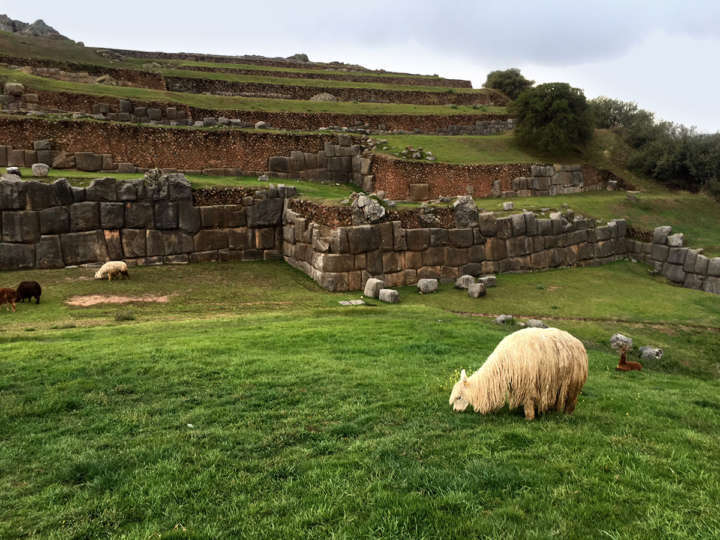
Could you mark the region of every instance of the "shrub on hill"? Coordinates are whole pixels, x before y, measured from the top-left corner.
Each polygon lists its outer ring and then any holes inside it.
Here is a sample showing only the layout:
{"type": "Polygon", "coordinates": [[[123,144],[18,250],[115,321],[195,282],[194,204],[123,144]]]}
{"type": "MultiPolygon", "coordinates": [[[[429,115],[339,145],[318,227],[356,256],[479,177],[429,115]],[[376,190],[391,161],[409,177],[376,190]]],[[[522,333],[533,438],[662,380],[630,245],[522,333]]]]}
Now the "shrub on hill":
{"type": "Polygon", "coordinates": [[[518,118],[514,134],[522,145],[535,148],[541,151],[551,153],[567,153],[585,144],[591,138],[593,129],[591,113],[582,90],[572,87],[566,83],[549,83],[525,90],[511,106],[510,110],[518,118]]]}
{"type": "Polygon", "coordinates": [[[497,70],[489,73],[483,87],[499,90],[514,100],[525,90],[533,86],[534,81],[529,80],[524,77],[517,68],[512,68],[505,70],[497,70]]]}
{"type": "Polygon", "coordinates": [[[720,134],[698,134],[691,128],[665,121],[656,121],[653,113],[639,108],[633,103],[602,97],[589,102],[597,127],[614,129],[634,151],[626,163],[629,169],[670,185],[696,191],[704,187],[717,198],[720,192],[720,134]]]}

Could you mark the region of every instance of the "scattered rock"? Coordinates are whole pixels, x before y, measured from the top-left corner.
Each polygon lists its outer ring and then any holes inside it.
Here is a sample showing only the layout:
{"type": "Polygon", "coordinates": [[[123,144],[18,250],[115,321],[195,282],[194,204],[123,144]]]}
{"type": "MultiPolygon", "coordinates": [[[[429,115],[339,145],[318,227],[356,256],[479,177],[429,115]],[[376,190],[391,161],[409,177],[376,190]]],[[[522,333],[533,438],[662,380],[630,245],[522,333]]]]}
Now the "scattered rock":
{"type": "Polygon", "coordinates": [[[667,245],[670,247],[682,247],[684,243],[684,233],[675,233],[667,237],[667,245]]]}
{"type": "Polygon", "coordinates": [[[663,349],[650,346],[644,346],[639,348],[639,353],[640,357],[644,360],[660,360],[663,356],[663,349]]]}
{"type": "Polygon", "coordinates": [[[453,210],[455,222],[458,228],[463,228],[474,227],[478,225],[478,208],[474,200],[471,196],[460,196],[453,202],[453,210]]]}
{"type": "Polygon", "coordinates": [[[385,208],[376,200],[364,194],[354,194],[352,198],[352,219],[353,225],[369,224],[376,223],[382,220],[386,213],[385,208]]]}
{"type": "Polygon", "coordinates": [[[269,182],[269,178],[267,174],[263,174],[258,177],[258,181],[263,182],[269,182]]]}
{"type": "Polygon", "coordinates": [[[380,301],[388,303],[399,303],[399,295],[398,291],[391,289],[380,289],[378,297],[380,301]]]}
{"type": "Polygon", "coordinates": [[[503,203],[503,210],[513,210],[514,208],[514,203],[510,201],[503,203]]]}
{"type": "Polygon", "coordinates": [[[494,275],[485,275],[487,276],[483,276],[478,279],[479,282],[484,284],[486,288],[495,287],[496,285],[496,276],[494,275]]]}
{"type": "Polygon", "coordinates": [[[435,279],[426,278],[418,280],[417,285],[418,290],[422,294],[428,294],[436,292],[438,289],[438,281],[439,280],[435,279]]]}
{"type": "Polygon", "coordinates": [[[632,349],[633,342],[632,339],[619,333],[616,333],[611,337],[610,342],[612,348],[619,351],[627,351],[632,349]]]}
{"type": "Polygon", "coordinates": [[[355,299],[357,300],[347,300],[339,301],[339,304],[345,306],[350,306],[365,305],[365,304],[364,300],[360,299],[355,299]]]}
{"type": "Polygon", "coordinates": [[[482,297],[486,295],[486,289],[483,283],[472,283],[468,288],[468,296],[472,298],[477,298],[482,297]]]}
{"type": "Polygon", "coordinates": [[[266,122],[262,121],[259,121],[254,124],[255,129],[266,129],[270,127],[266,122]]]}
{"type": "Polygon", "coordinates": [[[474,276],[465,274],[456,279],[454,287],[457,289],[468,289],[470,285],[474,284],[476,282],[474,276]]]}
{"type": "Polygon", "coordinates": [[[9,175],[14,175],[18,177],[22,178],[22,174],[20,168],[18,167],[7,167],[5,172],[9,175]]]}
{"type": "Polygon", "coordinates": [[[371,278],[367,280],[364,289],[364,296],[371,298],[378,298],[379,293],[384,287],[384,283],[381,279],[371,278]]]}
{"type": "Polygon", "coordinates": [[[502,314],[497,317],[496,316],[495,322],[502,325],[507,324],[512,324],[514,321],[514,317],[511,315],[506,314],[502,314]]]}
{"type": "Polygon", "coordinates": [[[39,178],[44,178],[48,176],[50,168],[46,164],[42,163],[36,163],[31,166],[33,176],[39,178]]]}
{"type": "Polygon", "coordinates": [[[338,100],[336,96],[326,92],[316,94],[311,97],[309,101],[318,102],[337,102],[338,100]]]}
{"type": "Polygon", "coordinates": [[[548,328],[548,327],[543,321],[536,319],[530,319],[525,322],[526,327],[535,328],[548,328]]]}

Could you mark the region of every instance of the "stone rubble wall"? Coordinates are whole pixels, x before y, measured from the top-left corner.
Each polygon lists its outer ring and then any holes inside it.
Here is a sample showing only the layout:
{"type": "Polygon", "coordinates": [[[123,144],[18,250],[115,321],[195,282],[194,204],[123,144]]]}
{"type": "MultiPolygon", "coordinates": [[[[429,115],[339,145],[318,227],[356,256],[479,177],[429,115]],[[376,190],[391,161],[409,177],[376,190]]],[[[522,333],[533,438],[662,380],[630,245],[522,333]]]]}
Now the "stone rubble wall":
{"type": "Polygon", "coordinates": [[[381,114],[304,113],[206,109],[175,103],[133,100],[120,100],[116,98],[66,92],[33,91],[38,103],[31,109],[40,111],[94,114],[96,119],[156,123],[167,123],[171,125],[188,125],[208,119],[213,125],[239,127],[252,127],[260,120],[278,129],[299,130],[315,130],[330,126],[344,127],[351,131],[358,129],[380,134],[412,134],[417,133],[451,135],[489,135],[503,133],[513,128],[515,120],[506,114],[449,114],[445,115],[381,114]],[[149,109],[160,109],[160,119],[150,119],[149,109]],[[145,114],[135,115],[134,111],[139,108],[145,110],[145,114]],[[125,101],[131,101],[130,106],[124,104],[125,101]],[[176,110],[167,113],[168,108],[176,110]],[[107,109],[107,113],[98,112],[107,109]],[[129,117],[122,113],[130,113],[129,117]]]}
{"type": "Polygon", "coordinates": [[[374,190],[385,192],[387,198],[398,200],[429,200],[447,196],[471,195],[476,198],[493,197],[515,197],[564,194],[605,189],[609,180],[622,181],[608,171],[598,170],[590,166],[562,165],[501,164],[497,165],[479,164],[460,165],[456,164],[404,160],[375,154],[370,172],[375,180],[374,190]]]}
{"type": "Polygon", "coordinates": [[[0,54],[0,62],[14,67],[29,66],[36,68],[46,68],[71,72],[84,72],[97,76],[108,75],[114,79],[121,82],[123,86],[132,86],[162,90],[166,90],[165,83],[162,75],[152,72],[104,66],[52,59],[16,57],[0,54]]]}
{"type": "Polygon", "coordinates": [[[368,152],[349,135],[337,135],[337,143],[325,142],[323,150],[313,153],[298,151],[292,151],[289,156],[271,156],[268,161],[268,171],[270,176],[281,178],[299,178],[307,180],[344,182],[352,181],[359,186],[373,186],[373,179],[369,172],[371,164],[371,158],[368,152]]]}
{"type": "Polygon", "coordinates": [[[207,206],[194,206],[192,188],[182,175],[167,175],[154,182],[144,180],[118,181],[108,178],[94,180],[87,188],[73,187],[64,179],[48,184],[32,181],[0,180],[0,271],[35,268],[59,268],[78,265],[102,263],[108,260],[124,260],[131,265],[175,264],[224,260],[281,259],[282,228],[281,221],[285,198],[295,194],[294,188],[281,187],[247,192],[242,198],[242,204],[207,206]]]}
{"type": "Polygon", "coordinates": [[[318,93],[330,93],[340,101],[349,101],[435,105],[492,105],[503,106],[508,103],[508,98],[498,92],[486,91],[465,92],[461,90],[443,92],[342,87],[303,86],[220,80],[187,77],[165,76],[165,82],[169,91],[200,94],[207,93],[222,95],[243,95],[249,97],[268,97],[285,99],[308,100],[318,93]]]}
{"type": "Polygon", "coordinates": [[[292,151],[315,153],[324,148],[325,143],[337,141],[337,134],[298,135],[294,134],[236,130],[207,130],[127,124],[4,116],[0,116],[0,145],[21,149],[32,148],[34,141],[45,140],[53,141],[54,149],[68,153],[91,152],[101,155],[111,155],[115,163],[127,163],[143,169],[157,168],[179,170],[194,174],[210,170],[219,173],[230,170],[242,171],[247,174],[263,173],[268,170],[270,156],[287,155],[292,151]]]}
{"type": "Polygon", "coordinates": [[[435,77],[389,76],[382,76],[364,75],[326,70],[295,72],[288,71],[284,72],[250,69],[202,66],[189,66],[177,66],[181,70],[220,73],[228,73],[242,75],[249,75],[261,77],[272,77],[333,80],[415,86],[427,86],[453,88],[473,88],[470,80],[450,79],[435,77]]]}
{"type": "Polygon", "coordinates": [[[404,228],[400,221],[344,227],[329,227],[312,222],[293,210],[286,209],[283,222],[283,256],[288,263],[304,272],[324,288],[331,291],[361,290],[367,278],[382,278],[387,286],[392,287],[415,284],[419,278],[453,280],[463,274],[478,275],[492,273],[530,271],[556,267],[598,265],[623,259],[627,252],[625,239],[627,228],[625,220],[616,220],[604,226],[596,226],[592,220],[577,218],[571,223],[563,219],[538,219],[532,212],[497,218],[490,214],[480,214],[479,226],[468,228],[404,228]]]}
{"type": "Polygon", "coordinates": [[[720,294],[720,257],[709,258],[703,254],[701,249],[695,249],[684,247],[684,238],[682,234],[671,234],[671,226],[657,227],[652,234],[652,241],[645,241],[630,237],[626,241],[628,254],[635,259],[642,261],[652,266],[655,272],[662,275],[672,282],[685,287],[716,294],[720,294]]]}

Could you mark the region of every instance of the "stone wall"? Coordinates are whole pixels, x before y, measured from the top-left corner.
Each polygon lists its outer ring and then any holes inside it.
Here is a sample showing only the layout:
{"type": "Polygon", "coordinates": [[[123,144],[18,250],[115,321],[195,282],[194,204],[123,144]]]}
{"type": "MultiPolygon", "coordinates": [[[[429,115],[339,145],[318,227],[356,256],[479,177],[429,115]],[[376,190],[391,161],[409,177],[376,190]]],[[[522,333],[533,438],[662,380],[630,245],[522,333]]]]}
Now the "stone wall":
{"type": "Polygon", "coordinates": [[[184,70],[205,72],[226,73],[264,77],[273,77],[330,80],[377,83],[398,85],[442,87],[449,88],[473,88],[469,80],[449,79],[438,77],[418,77],[397,75],[377,76],[326,70],[295,72],[287,71],[283,72],[273,71],[265,71],[254,69],[231,68],[204,66],[181,66],[180,69],[184,70]]]}
{"type": "Polygon", "coordinates": [[[294,195],[294,188],[279,188],[245,192],[240,204],[213,206],[195,206],[190,185],[182,175],[166,175],[154,181],[147,180],[119,181],[109,178],[94,180],[87,188],[73,187],[64,179],[51,184],[24,182],[18,179],[0,180],[0,269],[56,268],[121,259],[137,265],[233,260],[273,259],[281,257],[281,219],[285,198],[294,195]]]}
{"type": "Polygon", "coordinates": [[[638,239],[638,235],[633,235],[627,240],[628,252],[632,257],[651,265],[656,273],[661,274],[672,282],[686,287],[716,294],[720,294],[720,257],[709,258],[702,254],[702,250],[684,247],[684,237],[682,233],[672,234],[671,226],[665,226],[654,229],[651,242],[638,239]]]}
{"type": "Polygon", "coordinates": [[[471,195],[477,198],[485,197],[551,195],[603,189],[609,179],[620,180],[608,171],[600,171],[590,166],[562,165],[502,164],[498,165],[476,164],[462,165],[403,160],[383,155],[375,155],[370,171],[375,180],[374,191],[384,191],[388,198],[399,200],[428,200],[446,196],[471,195]]]}
{"type": "Polygon", "coordinates": [[[401,221],[343,227],[331,227],[315,223],[289,208],[284,213],[283,242],[283,256],[288,263],[304,272],[324,288],[333,291],[360,290],[369,277],[379,277],[390,287],[415,284],[421,278],[455,279],[463,274],[479,275],[498,272],[539,270],[556,267],[597,265],[618,260],[626,256],[626,222],[618,219],[603,226],[595,226],[594,221],[581,218],[538,219],[532,212],[497,218],[490,213],[480,214],[474,225],[454,228],[404,228],[401,221]]]}
{"type": "Polygon", "coordinates": [[[0,117],[0,144],[15,148],[33,149],[33,142],[39,140],[52,140],[56,149],[70,153],[85,152],[111,155],[116,163],[129,163],[142,168],[174,169],[195,172],[210,169],[235,169],[251,174],[267,172],[270,156],[287,155],[292,151],[315,153],[324,148],[326,142],[335,142],[338,135],[302,135],[231,130],[207,130],[84,121],[59,120],[54,121],[37,118],[26,118],[0,117]]]}
{"type": "Polygon", "coordinates": [[[188,121],[201,121],[207,118],[214,118],[219,125],[223,124],[222,118],[228,119],[226,124],[251,127],[261,120],[276,128],[294,130],[315,130],[330,126],[346,127],[350,129],[361,129],[379,133],[418,133],[460,135],[464,134],[483,135],[503,133],[514,126],[514,120],[507,114],[457,114],[439,115],[307,113],[205,109],[169,102],[132,100],[129,107],[116,98],[65,92],[32,91],[37,98],[37,106],[33,105],[33,110],[72,112],[91,114],[107,109],[102,119],[122,121],[163,121],[180,123],[181,119],[188,121]],[[151,120],[147,110],[160,109],[160,120],[151,120]],[[134,110],[141,107],[146,111],[146,115],[135,115],[134,110]],[[174,108],[175,112],[168,114],[167,108],[174,108]],[[126,117],[122,112],[130,112],[126,117]]]}
{"type": "Polygon", "coordinates": [[[166,89],[162,75],[152,72],[97,65],[43,58],[29,58],[0,55],[0,63],[18,66],[26,66],[56,69],[73,72],[85,72],[98,76],[107,75],[120,82],[124,86],[134,86],[162,90],[166,89]]]}
{"type": "Polygon", "coordinates": [[[169,91],[200,94],[205,93],[224,95],[244,95],[250,97],[268,97],[285,99],[308,100],[313,96],[320,93],[330,93],[341,101],[380,102],[432,105],[454,104],[459,105],[494,105],[503,106],[508,103],[508,98],[498,92],[488,91],[452,91],[443,92],[342,87],[303,86],[234,81],[188,77],[175,77],[165,76],[165,83],[169,91]]]}
{"type": "Polygon", "coordinates": [[[337,143],[325,142],[324,149],[315,153],[292,151],[289,156],[273,156],[269,158],[268,170],[271,176],[282,178],[300,178],[310,180],[345,182],[354,181],[357,185],[372,186],[373,180],[369,173],[371,158],[368,151],[361,144],[357,144],[350,135],[337,135],[337,143]]]}

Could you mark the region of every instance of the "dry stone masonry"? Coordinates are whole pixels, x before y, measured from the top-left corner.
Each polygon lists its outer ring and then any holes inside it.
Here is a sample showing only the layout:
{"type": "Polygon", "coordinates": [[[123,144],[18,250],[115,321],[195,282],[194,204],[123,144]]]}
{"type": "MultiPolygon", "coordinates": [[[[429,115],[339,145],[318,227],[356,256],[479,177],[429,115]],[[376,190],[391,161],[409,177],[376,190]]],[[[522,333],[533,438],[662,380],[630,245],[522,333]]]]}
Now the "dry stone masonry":
{"type": "Polygon", "coordinates": [[[183,175],[172,174],[153,179],[120,181],[110,178],[95,179],[87,188],[71,186],[64,178],[49,184],[12,178],[0,181],[0,210],[1,216],[0,269],[7,270],[30,268],[56,268],[121,259],[131,264],[141,265],[229,260],[275,259],[281,257],[281,220],[285,198],[294,195],[294,188],[283,187],[244,192],[239,204],[211,206],[196,206],[193,201],[193,191],[183,175]]]}

